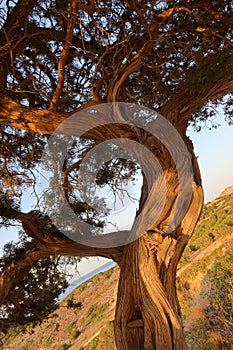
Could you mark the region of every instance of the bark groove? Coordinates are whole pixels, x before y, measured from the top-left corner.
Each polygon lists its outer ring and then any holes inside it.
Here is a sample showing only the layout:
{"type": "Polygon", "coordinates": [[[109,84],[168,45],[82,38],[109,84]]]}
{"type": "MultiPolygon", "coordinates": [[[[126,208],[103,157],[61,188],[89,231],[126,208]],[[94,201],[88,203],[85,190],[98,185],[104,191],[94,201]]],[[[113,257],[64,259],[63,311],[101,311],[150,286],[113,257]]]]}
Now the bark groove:
{"type": "MultiPolygon", "coordinates": [[[[203,203],[203,193],[201,185],[194,182],[192,199],[188,209],[176,232],[171,235],[167,235],[159,241],[157,237],[159,230],[144,234],[141,238],[124,248],[121,263],[121,270],[115,319],[115,337],[117,350],[129,350],[133,349],[142,350],[183,350],[187,349],[182,325],[180,305],[177,297],[175,284],[177,264],[188,241],[191,236],[202,209],[203,203]]],[[[200,179],[198,172],[195,177],[200,179]]],[[[172,210],[170,212],[172,216],[172,210]]]]}

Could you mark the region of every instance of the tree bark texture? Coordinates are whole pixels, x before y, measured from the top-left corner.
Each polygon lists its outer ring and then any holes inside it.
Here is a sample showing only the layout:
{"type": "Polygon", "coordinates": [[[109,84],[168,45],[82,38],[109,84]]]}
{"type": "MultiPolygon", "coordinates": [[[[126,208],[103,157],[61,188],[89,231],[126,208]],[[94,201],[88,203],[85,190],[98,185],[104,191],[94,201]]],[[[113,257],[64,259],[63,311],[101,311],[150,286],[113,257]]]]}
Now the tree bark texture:
{"type": "MultiPolygon", "coordinates": [[[[163,238],[158,239],[159,230],[154,229],[154,233],[145,233],[142,237],[125,247],[123,253],[120,266],[121,270],[119,285],[115,319],[115,337],[117,350],[129,350],[133,349],[142,350],[182,350],[187,349],[183,329],[181,317],[181,312],[175,286],[177,264],[198,220],[203,204],[203,193],[200,181],[197,165],[196,163],[196,175],[197,183],[194,180],[192,198],[189,208],[181,222],[172,235],[168,235],[163,238]]],[[[168,205],[172,206],[172,202],[170,199],[168,205]]]]}
{"type": "MultiPolygon", "coordinates": [[[[97,143],[112,137],[125,137],[143,144],[156,156],[163,168],[163,176],[167,185],[167,191],[165,204],[160,216],[156,219],[156,211],[149,199],[156,197],[156,180],[149,190],[145,182],[143,186],[139,210],[139,221],[136,217],[136,237],[141,237],[124,246],[117,246],[116,241],[122,233],[116,233],[109,237],[113,243],[112,248],[98,248],[88,247],[71,241],[67,238],[46,234],[46,228],[34,212],[25,214],[12,211],[10,218],[21,221],[27,234],[39,242],[43,242],[43,248],[44,256],[53,255],[65,255],[88,256],[98,255],[111,258],[117,262],[121,269],[115,319],[115,338],[117,350],[182,350],[186,349],[181,317],[181,312],[176,292],[175,282],[177,265],[184,249],[192,234],[200,214],[203,203],[203,194],[199,170],[196,158],[194,154],[191,141],[180,131],[191,159],[193,177],[191,201],[183,218],[172,232],[166,232],[166,227],[176,214],[175,208],[177,203],[180,186],[176,166],[182,170],[187,159],[180,154],[179,163],[175,165],[171,155],[160,141],[146,132],[135,130],[127,126],[117,124],[99,130],[91,129],[90,133],[98,136],[97,143]],[[147,220],[150,215],[149,226],[147,220]]],[[[16,267],[12,265],[9,271],[2,271],[0,282],[0,291],[7,283],[8,291],[15,285],[13,277],[10,282],[6,277],[10,273],[11,277],[16,275],[21,265],[20,260],[16,267]]],[[[149,173],[149,182],[153,183],[153,177],[147,168],[149,162],[141,156],[144,168],[149,173]]],[[[24,264],[24,273],[29,269],[30,259],[28,259],[28,263],[24,264]]],[[[8,295],[0,293],[1,303],[5,300],[8,295]]],[[[35,257],[36,262],[40,257],[40,251],[35,257]]],[[[172,135],[166,135],[165,139],[172,139],[172,135]]],[[[183,152],[177,148],[178,154],[183,152]]],[[[179,125],[175,125],[178,130],[179,125]]]]}
{"type": "MultiPolygon", "coordinates": [[[[42,14],[42,8],[36,0],[20,0],[13,6],[7,1],[8,14],[0,33],[0,124],[50,136],[76,112],[86,113],[85,109],[93,108],[102,103],[133,100],[142,103],[138,93],[143,85],[144,101],[151,106],[159,104],[158,112],[179,132],[191,157],[193,175],[192,196],[184,215],[169,233],[166,228],[176,217],[177,212],[178,192],[183,189],[179,182],[177,165],[171,154],[176,145],[175,138],[166,128],[161,130],[160,139],[151,132],[125,124],[123,119],[113,125],[104,125],[104,118],[97,121],[87,113],[87,118],[76,125],[64,124],[62,130],[63,135],[73,135],[74,130],[80,130],[88,124],[89,129],[80,138],[92,140],[95,145],[107,140],[124,138],[134,141],[148,149],[159,161],[167,187],[165,205],[157,218],[156,209],[149,199],[156,198],[159,186],[147,159],[141,155],[143,176],[147,171],[149,179],[145,176],[139,208],[133,228],[136,240],[125,245],[117,244],[125,232],[116,232],[108,236],[108,247],[104,241],[100,249],[95,244],[95,237],[89,246],[75,242],[57,232],[49,232],[43,221],[33,212],[25,214],[12,209],[1,215],[21,222],[26,233],[36,241],[32,250],[24,253],[18,259],[2,269],[0,276],[0,304],[5,302],[9,292],[39,259],[52,255],[102,256],[115,260],[121,268],[115,322],[116,350],[186,350],[181,318],[181,312],[177,296],[175,283],[177,266],[183,251],[193,232],[203,206],[203,194],[199,169],[191,143],[185,136],[191,117],[209,101],[215,101],[233,92],[232,56],[230,39],[232,22],[231,5],[220,2],[218,6],[212,1],[163,2],[169,6],[154,6],[150,2],[124,1],[124,10],[113,1],[110,6],[110,22],[115,23],[115,14],[122,26],[111,24],[109,28],[114,28],[113,39],[107,29],[108,17],[104,20],[107,7],[102,11],[99,2],[73,0],[66,3],[60,2],[61,8],[50,9],[51,16],[62,14],[67,24],[57,27],[44,25],[28,18],[36,8],[42,14]],[[130,87],[134,82],[139,83],[132,95],[130,87]],[[85,35],[87,23],[91,23],[89,34],[85,35]],[[154,81],[148,85],[147,79],[151,74],[154,81]],[[77,86],[73,86],[73,76],[77,76],[77,86]],[[147,15],[154,8],[153,18],[147,15]],[[147,98],[151,85],[153,94],[147,98]],[[170,149],[162,143],[166,139],[170,149]],[[24,55],[33,62],[24,61],[24,55]],[[199,49],[193,50],[195,41],[199,49]],[[67,74],[65,70],[72,72],[72,76],[67,74]],[[40,93],[46,100],[38,98],[40,93]],[[61,50],[55,48],[54,41],[61,50]],[[92,21],[85,20],[89,15],[92,21]],[[77,107],[66,108],[73,104],[77,107]]],[[[182,154],[182,150],[177,147],[180,172],[185,167],[187,160],[182,154]]],[[[184,183],[184,193],[188,186],[184,183]]],[[[160,204],[159,194],[156,203],[160,204]]]]}

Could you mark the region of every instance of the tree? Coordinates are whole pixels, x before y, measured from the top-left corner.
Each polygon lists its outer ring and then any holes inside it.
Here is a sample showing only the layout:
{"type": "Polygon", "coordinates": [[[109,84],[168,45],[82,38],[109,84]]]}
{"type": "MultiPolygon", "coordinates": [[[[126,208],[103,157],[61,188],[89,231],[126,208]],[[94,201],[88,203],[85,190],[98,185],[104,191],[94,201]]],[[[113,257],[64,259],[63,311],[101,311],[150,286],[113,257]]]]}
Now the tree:
{"type": "MultiPolygon", "coordinates": [[[[61,257],[47,257],[49,258],[39,260],[31,267],[28,270],[28,274],[23,276],[18,275],[13,288],[12,287],[5,302],[1,307],[0,311],[1,317],[1,321],[0,325],[1,329],[1,333],[6,333],[15,326],[22,326],[25,324],[41,321],[51,312],[55,310],[58,304],[56,303],[59,296],[68,286],[66,271],[61,271],[61,260],[65,260],[61,257]]],[[[25,252],[34,246],[34,241],[28,239],[24,232],[21,232],[18,244],[9,243],[5,245],[2,258],[0,260],[1,268],[13,262],[16,264],[18,259],[22,260],[25,255],[25,252]]]]}
{"type": "MultiPolygon", "coordinates": [[[[186,135],[187,126],[192,124],[197,128],[215,113],[216,105],[222,105],[230,124],[231,118],[233,81],[232,42],[232,1],[205,0],[179,1],[79,1],[75,0],[63,1],[18,0],[14,2],[6,2],[1,17],[2,28],[1,32],[0,79],[1,83],[0,110],[2,143],[1,198],[1,213],[4,225],[21,221],[25,233],[35,241],[34,246],[26,250],[23,259],[13,260],[2,268],[0,280],[0,302],[4,304],[15,285],[17,274],[22,280],[28,273],[29,269],[41,259],[53,256],[104,256],[116,261],[121,269],[115,320],[115,337],[117,349],[186,349],[180,311],[175,285],[176,268],[185,247],[194,229],[203,205],[203,194],[200,174],[192,143],[186,135]],[[102,142],[113,138],[119,140],[126,138],[144,146],[159,162],[163,171],[163,179],[167,187],[165,203],[159,217],[153,205],[163,199],[156,197],[155,189],[159,179],[145,176],[147,164],[142,172],[143,180],[140,202],[135,220],[138,232],[141,226],[140,237],[125,245],[117,245],[121,232],[108,236],[113,246],[95,246],[96,237],[90,238],[89,245],[72,240],[54,225],[57,218],[37,211],[23,213],[18,206],[22,192],[27,185],[35,184],[35,172],[44,147],[57,127],[76,111],[91,111],[104,103],[112,103],[117,109],[121,122],[104,125],[95,125],[93,114],[85,114],[89,128],[73,143],[73,147],[62,163],[63,189],[66,200],[70,207],[83,221],[92,225],[96,234],[103,228],[108,210],[104,202],[92,197],[97,207],[103,209],[101,218],[96,209],[88,204],[78,191],[80,165],[87,153],[102,142]],[[192,189],[181,188],[178,173],[187,162],[178,144],[174,143],[174,151],[179,155],[177,163],[164,142],[146,128],[124,121],[123,104],[118,107],[117,102],[133,103],[159,112],[172,127],[178,132],[186,147],[192,167],[192,189]],[[180,192],[190,197],[183,200],[182,209],[179,203],[180,192]],[[177,224],[167,229],[171,222],[177,224]],[[150,216],[149,227],[146,219],[150,216]]],[[[97,175],[97,186],[108,184],[113,192],[119,189],[119,183],[129,180],[137,174],[138,164],[118,156],[104,163],[97,175]]],[[[169,128],[163,130],[165,140],[170,138],[169,128]]],[[[51,159],[55,171],[59,168],[57,159],[51,159]]],[[[145,113],[149,126],[154,125],[150,115],[145,113]]],[[[51,198],[48,194],[45,201],[48,207],[51,198]]]]}

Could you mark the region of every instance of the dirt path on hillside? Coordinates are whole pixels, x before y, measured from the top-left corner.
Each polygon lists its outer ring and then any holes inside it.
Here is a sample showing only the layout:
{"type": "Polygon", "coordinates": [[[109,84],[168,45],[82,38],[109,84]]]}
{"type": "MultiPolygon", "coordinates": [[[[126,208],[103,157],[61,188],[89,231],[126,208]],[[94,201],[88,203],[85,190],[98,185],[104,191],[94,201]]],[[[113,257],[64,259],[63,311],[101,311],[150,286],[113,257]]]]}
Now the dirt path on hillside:
{"type": "Polygon", "coordinates": [[[178,270],[176,275],[179,276],[195,261],[201,260],[207,256],[208,256],[222,245],[228,241],[233,240],[233,233],[231,233],[231,234],[224,237],[222,237],[218,239],[209,246],[205,248],[200,249],[192,255],[190,259],[192,261],[178,270]]]}

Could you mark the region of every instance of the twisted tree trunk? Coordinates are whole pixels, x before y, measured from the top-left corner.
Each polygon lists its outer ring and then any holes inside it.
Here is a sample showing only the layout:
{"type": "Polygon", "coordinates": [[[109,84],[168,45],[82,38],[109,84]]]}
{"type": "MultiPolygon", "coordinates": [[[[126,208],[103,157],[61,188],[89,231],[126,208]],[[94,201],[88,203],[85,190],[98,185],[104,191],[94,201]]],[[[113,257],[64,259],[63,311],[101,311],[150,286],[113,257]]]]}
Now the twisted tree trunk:
{"type": "MultiPolygon", "coordinates": [[[[201,185],[200,176],[195,156],[193,157],[194,173],[194,177],[192,198],[188,209],[180,224],[172,234],[162,234],[160,225],[144,235],[124,248],[121,264],[121,271],[118,292],[115,320],[115,337],[117,350],[185,350],[186,346],[181,317],[181,312],[176,292],[175,282],[177,265],[184,249],[195,227],[201,211],[203,203],[203,193],[201,185]]],[[[172,215],[175,201],[168,196],[166,206],[170,208],[170,215],[172,215]]],[[[174,186],[177,179],[170,171],[170,184],[174,179],[174,186]]],[[[160,217],[160,222],[169,220],[169,217],[164,218],[160,217]]]]}
{"type": "MultiPolygon", "coordinates": [[[[160,139],[140,129],[131,128],[127,125],[115,124],[110,126],[106,129],[100,126],[97,131],[92,117],[89,131],[84,136],[99,142],[114,138],[127,138],[144,145],[159,161],[163,170],[164,181],[167,186],[166,202],[160,215],[151,226],[151,216],[153,220],[153,206],[148,199],[156,196],[156,186],[153,187],[153,178],[150,166],[150,162],[141,155],[142,171],[147,171],[151,185],[144,183],[139,210],[144,211],[141,220],[137,222],[137,240],[125,246],[114,244],[112,248],[103,249],[86,247],[81,245],[66,243],[63,237],[53,245],[53,250],[49,255],[77,255],[82,256],[99,255],[114,259],[120,266],[121,270],[115,320],[115,336],[117,350],[182,350],[186,348],[181,317],[181,312],[176,292],[175,282],[177,266],[183,251],[192,234],[200,214],[203,203],[203,193],[198,165],[191,143],[185,136],[186,123],[180,118],[176,124],[172,115],[180,115],[174,107],[174,113],[165,113],[168,119],[178,130],[189,152],[193,174],[192,193],[191,200],[185,214],[173,231],[166,231],[167,224],[174,219],[180,187],[178,172],[182,172],[184,167],[187,171],[187,154],[183,157],[183,150],[177,147],[175,154],[177,159],[173,158],[171,152],[176,146],[176,135],[173,134],[173,130],[157,123],[160,127],[160,139]],[[150,217],[148,227],[146,214],[148,208],[150,217]]],[[[56,114],[56,118],[49,125],[41,114],[45,111],[37,111],[35,119],[31,111],[22,106],[17,110],[15,102],[4,104],[4,115],[11,116],[10,125],[17,127],[19,118],[25,117],[25,127],[39,132],[51,134],[57,125],[68,116],[56,114]],[[40,119],[40,123],[35,122],[40,119]]],[[[34,235],[40,226],[32,225],[34,221],[25,219],[30,228],[29,235],[34,235]]],[[[39,233],[35,234],[51,248],[51,244],[39,233]]],[[[24,218],[16,218],[24,223],[24,218]]],[[[119,238],[118,234],[112,238],[119,238]]]]}

